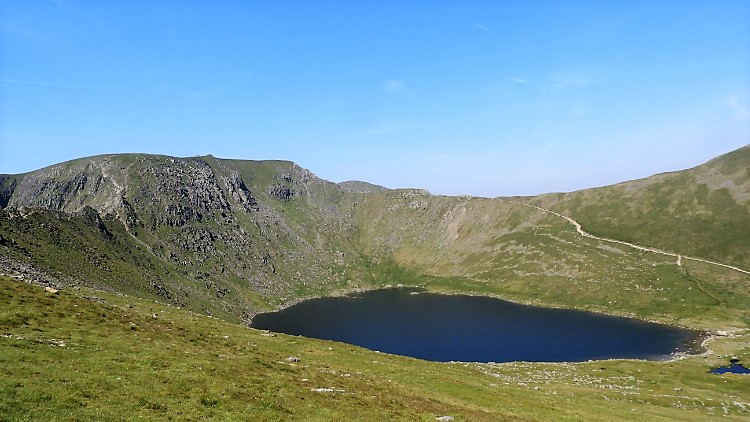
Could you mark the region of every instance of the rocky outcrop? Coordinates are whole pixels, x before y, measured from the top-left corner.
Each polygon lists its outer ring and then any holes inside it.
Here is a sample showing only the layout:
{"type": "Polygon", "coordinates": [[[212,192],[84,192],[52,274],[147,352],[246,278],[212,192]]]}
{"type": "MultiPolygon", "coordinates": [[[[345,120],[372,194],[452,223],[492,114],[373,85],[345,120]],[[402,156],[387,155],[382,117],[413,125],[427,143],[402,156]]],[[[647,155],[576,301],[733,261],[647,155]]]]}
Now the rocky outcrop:
{"type": "Polygon", "coordinates": [[[15,176],[7,175],[0,175],[0,209],[7,207],[10,200],[14,192],[17,185],[17,179],[15,176]]]}
{"type": "Polygon", "coordinates": [[[294,192],[289,187],[281,185],[273,185],[268,187],[268,194],[283,201],[288,201],[294,196],[294,192]]]}
{"type": "Polygon", "coordinates": [[[162,223],[169,226],[177,227],[181,227],[190,222],[200,222],[202,219],[202,215],[191,207],[185,207],[178,204],[168,204],[164,212],[164,216],[162,223]]]}
{"type": "Polygon", "coordinates": [[[93,228],[99,232],[99,233],[108,237],[112,237],[112,233],[108,229],[105,224],[100,215],[96,210],[89,206],[86,206],[77,214],[81,216],[83,220],[89,227],[93,228]]]}
{"type": "Polygon", "coordinates": [[[259,211],[258,202],[247,187],[244,181],[237,172],[233,172],[228,176],[223,178],[223,181],[232,199],[238,204],[247,212],[259,211]]]}
{"type": "Polygon", "coordinates": [[[88,202],[93,202],[94,198],[98,199],[103,195],[108,195],[112,192],[105,186],[102,174],[89,163],[74,163],[64,166],[47,168],[23,176],[17,184],[6,207],[36,207],[69,212],[79,211],[88,202]]]}
{"type": "MultiPolygon", "coordinates": [[[[4,250],[0,252],[45,267],[45,257],[65,255],[63,250],[80,248],[86,257],[55,261],[54,272],[74,275],[98,287],[104,282],[122,291],[139,291],[178,304],[201,303],[200,311],[246,316],[254,312],[248,299],[256,294],[279,295],[302,286],[314,286],[345,276],[331,273],[331,265],[344,266],[346,261],[337,252],[343,242],[354,242],[352,224],[344,225],[332,200],[343,191],[337,186],[317,178],[308,171],[290,162],[257,162],[216,159],[212,156],[184,158],[136,154],[99,156],[69,162],[21,175],[0,176],[0,203],[9,210],[0,224],[6,224],[10,231],[0,228],[4,250]],[[54,216],[55,220],[35,228],[26,217],[40,210],[48,210],[36,217],[54,216]],[[39,235],[46,232],[57,236],[50,247],[45,246],[39,235]],[[22,227],[13,222],[14,217],[25,221],[22,227]]],[[[355,246],[343,247],[347,252],[355,246]]]]}

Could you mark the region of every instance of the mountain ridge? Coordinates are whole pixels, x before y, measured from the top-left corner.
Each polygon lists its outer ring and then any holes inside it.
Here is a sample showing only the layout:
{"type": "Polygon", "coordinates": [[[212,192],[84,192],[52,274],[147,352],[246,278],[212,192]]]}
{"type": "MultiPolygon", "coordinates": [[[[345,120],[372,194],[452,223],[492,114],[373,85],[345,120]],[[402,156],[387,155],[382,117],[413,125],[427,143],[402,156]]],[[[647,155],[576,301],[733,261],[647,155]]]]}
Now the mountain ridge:
{"type": "MultiPolygon", "coordinates": [[[[662,279],[637,256],[582,238],[562,219],[513,204],[514,199],[432,195],[421,189],[389,189],[363,182],[330,183],[292,162],[219,159],[210,155],[184,158],[144,154],[108,154],[74,160],[19,175],[0,175],[0,232],[4,262],[21,262],[81,283],[159,299],[232,320],[248,321],[253,314],[304,297],[394,283],[401,277],[439,289],[469,291],[554,306],[566,306],[667,319],[664,306],[655,307],[644,294],[632,293],[633,278],[662,279]],[[635,296],[643,306],[607,307],[614,292],[635,296]],[[634,273],[610,267],[620,254],[633,262],[634,273]],[[563,280],[572,286],[551,298],[547,292],[563,280]],[[60,233],[52,238],[40,228],[52,226],[60,233]],[[77,265],[56,258],[68,255],[77,265]],[[31,219],[35,224],[18,224],[31,219]]],[[[750,161],[748,145],[693,168],[600,188],[520,198],[525,202],[576,218],[592,234],[671,250],[750,268],[750,239],[735,234],[749,234],[750,177],[744,169],[750,161]],[[690,241],[703,234],[706,244],[690,241]]],[[[690,276],[679,267],[672,277],[675,283],[690,276]]],[[[702,298],[692,298],[703,313],[702,298]]],[[[651,263],[659,268],[667,263],[657,260],[651,263]]],[[[689,312],[675,318],[691,319],[689,312]]],[[[728,288],[723,280],[716,289],[728,288]]]]}

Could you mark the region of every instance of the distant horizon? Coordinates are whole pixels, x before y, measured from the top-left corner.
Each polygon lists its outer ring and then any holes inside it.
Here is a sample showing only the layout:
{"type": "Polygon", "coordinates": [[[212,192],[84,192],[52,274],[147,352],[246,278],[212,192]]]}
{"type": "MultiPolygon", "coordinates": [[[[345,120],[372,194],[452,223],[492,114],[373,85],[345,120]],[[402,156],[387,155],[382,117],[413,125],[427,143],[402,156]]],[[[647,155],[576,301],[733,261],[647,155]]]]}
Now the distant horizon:
{"type": "Polygon", "coordinates": [[[3,64],[0,68],[0,173],[23,173],[67,160],[119,150],[176,156],[213,155],[294,161],[326,180],[360,180],[384,186],[416,186],[441,195],[520,196],[580,190],[691,167],[750,143],[750,2],[732,0],[664,2],[507,2],[409,1],[356,4],[339,0],[320,2],[98,2],[87,0],[4,2],[0,16],[3,64]]]}
{"type": "Polygon", "coordinates": [[[36,168],[25,172],[11,173],[0,171],[0,175],[19,175],[29,173],[46,168],[73,161],[102,156],[121,155],[149,155],[162,156],[183,159],[207,157],[210,156],[220,160],[241,161],[253,161],[257,162],[272,161],[290,162],[310,171],[316,176],[326,181],[337,184],[349,182],[361,182],[391,190],[410,189],[427,190],[431,195],[446,196],[468,196],[492,199],[492,198],[536,196],[540,195],[558,193],[566,193],[580,190],[593,189],[642,179],[661,174],[683,171],[699,166],[724,155],[734,152],[743,148],[750,147],[750,143],[708,158],[694,165],[682,168],[674,169],[668,169],[633,179],[622,180],[600,185],[589,186],[567,191],[547,191],[529,194],[502,195],[488,196],[466,194],[462,193],[446,194],[435,192],[421,186],[393,186],[382,185],[373,181],[357,179],[332,180],[321,176],[313,169],[307,167],[295,161],[281,158],[258,159],[252,158],[223,157],[210,153],[185,156],[179,156],[166,154],[139,152],[124,152],[104,153],[74,158],[36,168]]]}

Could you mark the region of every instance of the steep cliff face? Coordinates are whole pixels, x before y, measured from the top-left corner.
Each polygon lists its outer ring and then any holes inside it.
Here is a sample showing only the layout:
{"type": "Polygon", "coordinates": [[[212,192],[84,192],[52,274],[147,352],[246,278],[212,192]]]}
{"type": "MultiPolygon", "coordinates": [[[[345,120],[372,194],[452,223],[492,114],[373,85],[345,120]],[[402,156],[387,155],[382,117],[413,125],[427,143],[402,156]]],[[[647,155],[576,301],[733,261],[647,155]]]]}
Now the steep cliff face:
{"type": "Polygon", "coordinates": [[[10,175],[0,175],[0,209],[7,207],[9,203],[17,184],[17,177],[10,175]]]}
{"type": "Polygon", "coordinates": [[[97,209],[107,213],[113,212],[118,194],[117,184],[113,184],[113,179],[107,177],[107,170],[114,171],[113,164],[110,159],[103,157],[96,157],[91,159],[77,160],[49,167],[23,175],[17,176],[15,185],[6,207],[12,208],[27,207],[35,207],[68,212],[75,212],[81,209],[86,205],[95,205],[97,209]]]}
{"type": "MultiPolygon", "coordinates": [[[[58,213],[56,221],[85,218],[97,229],[117,233],[121,242],[163,271],[155,271],[161,280],[146,288],[157,295],[178,302],[193,302],[179,299],[195,288],[208,297],[201,305],[210,311],[220,302],[237,302],[232,308],[246,308],[251,313],[258,303],[257,295],[283,296],[318,290],[322,284],[344,282],[350,279],[345,272],[335,270],[349,261],[361,259],[352,252],[358,229],[340,213],[341,191],[335,184],[323,181],[293,163],[220,160],[213,157],[183,159],[148,155],[110,155],[77,160],[18,176],[5,176],[0,182],[6,228],[4,238],[24,240],[24,232],[13,222],[52,212],[58,213]]],[[[57,271],[76,277],[75,265],[59,264],[51,266],[57,271]]],[[[123,277],[144,276],[139,262],[132,262],[134,271],[123,271],[123,277]]],[[[99,275],[94,266],[80,278],[93,282],[99,275]]],[[[26,227],[27,248],[35,249],[31,238],[40,234],[26,227]]],[[[56,229],[65,233],[74,229],[64,226],[56,229]]],[[[49,267],[49,262],[36,260],[40,266],[49,267]]],[[[52,247],[65,248],[52,242],[52,247]]]]}

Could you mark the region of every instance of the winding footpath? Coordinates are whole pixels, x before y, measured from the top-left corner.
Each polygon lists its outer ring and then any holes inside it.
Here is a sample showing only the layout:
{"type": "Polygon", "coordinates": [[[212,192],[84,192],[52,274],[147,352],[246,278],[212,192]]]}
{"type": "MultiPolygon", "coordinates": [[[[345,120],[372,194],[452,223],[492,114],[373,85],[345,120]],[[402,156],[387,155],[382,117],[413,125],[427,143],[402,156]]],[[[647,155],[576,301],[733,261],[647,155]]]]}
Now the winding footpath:
{"type": "Polygon", "coordinates": [[[745,270],[737,267],[721,263],[694,257],[687,256],[650,247],[646,247],[623,241],[599,237],[591,234],[582,229],[581,225],[576,221],[569,217],[547,209],[537,206],[517,201],[511,201],[511,202],[529,207],[563,218],[573,225],[581,236],[601,241],[624,245],[638,250],[674,257],[677,259],[676,264],[682,268],[682,259],[695,261],[723,267],[745,274],[750,275],[750,271],[745,270]]]}
{"type": "MultiPolygon", "coordinates": [[[[99,167],[103,179],[110,181],[117,190],[117,198],[119,198],[120,206],[125,201],[126,188],[118,183],[116,179],[108,173],[106,165],[100,165],[99,167]]],[[[119,214],[118,217],[123,224],[125,230],[134,240],[145,248],[149,252],[156,257],[166,262],[166,260],[154,253],[152,247],[141,240],[131,230],[124,218],[119,217],[119,214]]],[[[131,163],[128,167],[132,167],[131,163]]]]}

